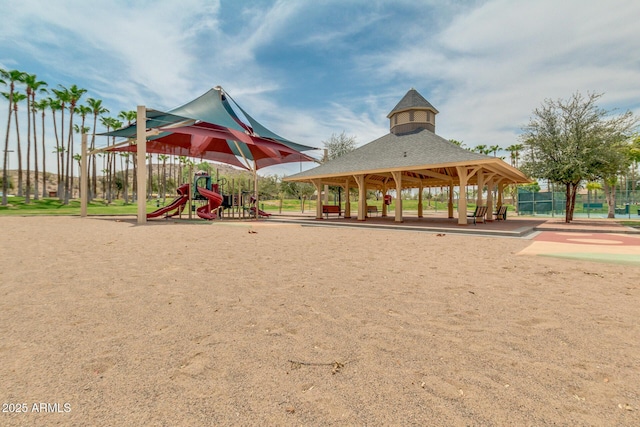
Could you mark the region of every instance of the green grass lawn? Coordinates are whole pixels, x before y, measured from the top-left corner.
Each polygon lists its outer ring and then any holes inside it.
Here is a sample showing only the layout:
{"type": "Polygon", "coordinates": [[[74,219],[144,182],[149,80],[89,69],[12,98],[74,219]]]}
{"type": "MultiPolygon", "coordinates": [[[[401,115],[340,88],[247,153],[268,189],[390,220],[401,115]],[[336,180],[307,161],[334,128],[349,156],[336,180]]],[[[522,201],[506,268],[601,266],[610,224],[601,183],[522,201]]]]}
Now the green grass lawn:
{"type": "MultiPolygon", "coordinates": [[[[0,206],[0,215],[80,215],[80,199],[74,199],[70,200],[69,204],[65,205],[56,198],[42,198],[38,200],[33,200],[28,205],[24,201],[24,197],[8,197],[8,206],[0,206]]],[[[122,200],[117,200],[108,205],[104,200],[96,199],[88,204],[87,209],[89,215],[137,215],[137,204],[130,204],[125,205],[122,200]]],[[[150,212],[157,209],[155,200],[147,203],[147,211],[150,212]]]]}

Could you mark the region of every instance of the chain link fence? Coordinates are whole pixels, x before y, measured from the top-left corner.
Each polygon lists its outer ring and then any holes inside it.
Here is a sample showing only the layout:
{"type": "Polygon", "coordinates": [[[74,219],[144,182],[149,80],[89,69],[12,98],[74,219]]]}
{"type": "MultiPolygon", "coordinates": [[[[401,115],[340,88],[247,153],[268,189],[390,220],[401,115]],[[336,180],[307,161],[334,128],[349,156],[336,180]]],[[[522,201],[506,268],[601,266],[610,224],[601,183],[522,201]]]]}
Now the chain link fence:
{"type": "MultiPolygon", "coordinates": [[[[533,192],[519,189],[517,197],[517,209],[519,215],[546,216],[565,216],[566,198],[564,192],[553,192],[549,191],[533,192]]],[[[581,192],[576,197],[576,202],[574,210],[574,218],[608,218],[609,207],[603,190],[581,192]]],[[[640,219],[640,190],[616,190],[614,212],[616,218],[640,219]]]]}

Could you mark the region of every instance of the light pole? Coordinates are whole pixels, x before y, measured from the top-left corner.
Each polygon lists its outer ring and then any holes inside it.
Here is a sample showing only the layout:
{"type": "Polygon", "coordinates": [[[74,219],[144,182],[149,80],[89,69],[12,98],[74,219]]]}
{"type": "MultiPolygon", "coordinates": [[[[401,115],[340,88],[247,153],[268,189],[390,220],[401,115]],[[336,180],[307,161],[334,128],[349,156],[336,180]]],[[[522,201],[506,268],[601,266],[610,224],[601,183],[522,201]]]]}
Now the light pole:
{"type": "MultiPolygon", "coordinates": [[[[5,156],[8,156],[8,153],[12,153],[15,151],[13,150],[3,150],[5,154],[5,156]]],[[[8,157],[7,160],[7,170],[10,170],[10,157],[8,157]]]]}

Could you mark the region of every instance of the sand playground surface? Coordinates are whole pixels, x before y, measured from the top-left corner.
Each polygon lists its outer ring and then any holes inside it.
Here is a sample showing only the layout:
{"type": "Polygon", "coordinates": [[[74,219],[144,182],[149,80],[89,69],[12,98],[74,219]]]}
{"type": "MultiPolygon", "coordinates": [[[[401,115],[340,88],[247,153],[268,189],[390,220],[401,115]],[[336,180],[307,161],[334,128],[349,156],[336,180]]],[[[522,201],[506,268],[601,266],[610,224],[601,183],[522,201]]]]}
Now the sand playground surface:
{"type": "Polygon", "coordinates": [[[137,227],[134,221],[104,218],[50,217],[0,217],[0,394],[2,426],[259,426],[263,425],[578,426],[640,426],[640,266],[538,255],[529,248],[540,240],[370,229],[311,227],[271,222],[188,222],[158,221],[137,227]]]}

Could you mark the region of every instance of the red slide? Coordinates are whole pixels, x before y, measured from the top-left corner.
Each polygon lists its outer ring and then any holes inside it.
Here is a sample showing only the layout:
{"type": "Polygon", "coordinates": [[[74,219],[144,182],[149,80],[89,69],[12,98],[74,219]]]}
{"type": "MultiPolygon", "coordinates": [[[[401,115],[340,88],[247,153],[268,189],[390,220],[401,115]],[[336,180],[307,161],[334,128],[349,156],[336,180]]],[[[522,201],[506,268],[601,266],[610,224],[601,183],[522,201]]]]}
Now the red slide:
{"type": "Polygon", "coordinates": [[[171,217],[180,214],[188,201],[189,184],[182,184],[177,190],[179,196],[170,203],[170,204],[150,213],[147,214],[147,218],[155,218],[167,214],[166,217],[171,217]],[[174,211],[176,211],[169,215],[169,212],[174,211]]]}
{"type": "MultiPolygon", "coordinates": [[[[262,217],[270,217],[271,215],[272,214],[263,211],[259,209],[258,210],[258,215],[262,217]]],[[[255,207],[251,207],[250,210],[251,214],[254,215],[255,215],[255,207]]]]}
{"type": "Polygon", "coordinates": [[[198,208],[196,212],[199,217],[203,219],[211,220],[217,218],[217,210],[223,202],[223,197],[219,193],[212,191],[206,189],[201,187],[197,187],[197,191],[203,196],[208,199],[208,203],[198,208]]]}

